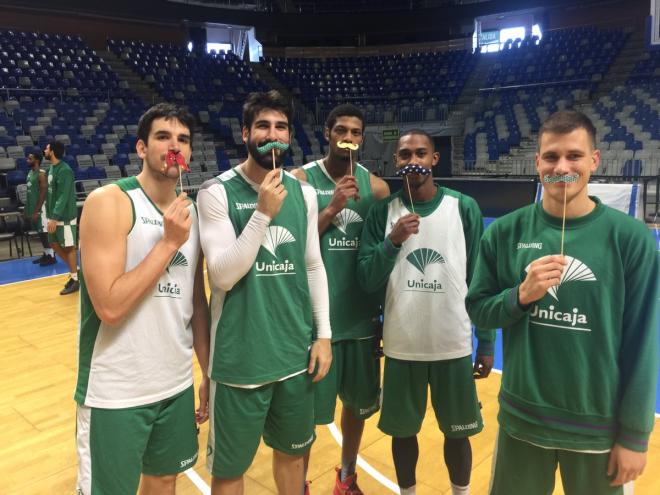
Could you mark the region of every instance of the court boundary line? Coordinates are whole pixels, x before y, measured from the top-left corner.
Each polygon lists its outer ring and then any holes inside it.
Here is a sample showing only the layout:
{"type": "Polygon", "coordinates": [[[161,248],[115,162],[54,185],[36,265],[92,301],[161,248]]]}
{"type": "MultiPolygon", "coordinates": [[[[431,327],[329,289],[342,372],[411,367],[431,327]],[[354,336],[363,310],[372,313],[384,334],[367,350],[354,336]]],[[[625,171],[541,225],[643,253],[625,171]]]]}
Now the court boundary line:
{"type": "Polygon", "coordinates": [[[211,489],[196,471],[194,471],[194,468],[190,468],[184,472],[184,473],[200,491],[203,495],[211,495],[211,489]]]}

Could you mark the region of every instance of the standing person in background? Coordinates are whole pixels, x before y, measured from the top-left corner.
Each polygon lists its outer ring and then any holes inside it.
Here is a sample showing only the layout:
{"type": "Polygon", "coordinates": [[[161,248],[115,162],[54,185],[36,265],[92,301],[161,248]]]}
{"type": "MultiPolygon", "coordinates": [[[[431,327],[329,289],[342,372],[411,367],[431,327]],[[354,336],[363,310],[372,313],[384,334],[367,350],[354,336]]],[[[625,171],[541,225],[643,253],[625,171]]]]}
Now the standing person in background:
{"type": "Polygon", "coordinates": [[[48,238],[52,248],[69,267],[69,278],[59,295],[67,295],[78,291],[80,286],[77,271],[77,210],[74,180],[74,174],[70,166],[62,160],[65,150],[64,144],[55,140],[51,140],[44,150],[44,157],[50,161],[50,166],[48,174],[48,190],[46,202],[46,209],[48,238]]]}
{"type": "Polygon", "coordinates": [[[36,259],[32,262],[41,266],[48,266],[56,263],[54,251],[50,246],[48,239],[46,209],[46,198],[48,189],[46,172],[41,168],[42,156],[41,152],[37,151],[28,155],[27,160],[30,170],[27,176],[27,199],[24,210],[26,221],[29,222],[30,228],[35,230],[38,234],[44,250],[43,255],[36,259]]]}

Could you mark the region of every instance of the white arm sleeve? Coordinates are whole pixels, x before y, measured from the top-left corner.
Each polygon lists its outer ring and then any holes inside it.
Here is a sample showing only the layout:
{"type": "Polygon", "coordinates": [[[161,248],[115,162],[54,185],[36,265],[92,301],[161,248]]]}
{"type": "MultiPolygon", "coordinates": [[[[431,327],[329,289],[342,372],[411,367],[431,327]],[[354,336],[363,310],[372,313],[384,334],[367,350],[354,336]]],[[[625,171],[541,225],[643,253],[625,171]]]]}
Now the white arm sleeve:
{"type": "Polygon", "coordinates": [[[201,244],[206,260],[209,277],[213,284],[225,292],[230,290],[252,267],[270,222],[270,217],[256,210],[238,238],[228,215],[228,206],[225,188],[219,184],[214,184],[209,187],[201,189],[198,193],[197,200],[199,213],[200,235],[201,244]]]}
{"type": "Polygon", "coordinates": [[[305,258],[313,315],[317,330],[317,338],[331,338],[332,334],[329,318],[329,295],[326,271],[321,256],[318,229],[318,208],[315,190],[306,183],[301,181],[303,193],[307,207],[307,217],[308,225],[305,258]]]}

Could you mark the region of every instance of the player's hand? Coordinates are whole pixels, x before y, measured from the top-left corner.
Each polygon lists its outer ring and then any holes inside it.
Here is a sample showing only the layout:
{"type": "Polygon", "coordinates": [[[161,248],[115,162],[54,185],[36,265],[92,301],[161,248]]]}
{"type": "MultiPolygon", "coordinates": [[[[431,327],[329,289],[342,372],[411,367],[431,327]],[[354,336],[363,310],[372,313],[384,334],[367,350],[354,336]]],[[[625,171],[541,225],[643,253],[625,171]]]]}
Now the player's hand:
{"type": "Polygon", "coordinates": [[[47,232],[51,234],[53,234],[56,232],[56,228],[57,224],[56,220],[48,220],[47,227],[47,232]]]}
{"type": "Polygon", "coordinates": [[[608,477],[616,477],[610,482],[610,486],[618,486],[634,480],[642,474],[646,465],[647,453],[634,451],[626,448],[618,444],[614,444],[610,454],[607,472],[608,477]]]}
{"type": "Polygon", "coordinates": [[[188,209],[189,201],[185,192],[182,192],[165,211],[163,217],[164,231],[163,240],[172,246],[177,249],[183,245],[188,239],[192,223],[192,218],[188,209]]]}
{"type": "Polygon", "coordinates": [[[260,186],[258,195],[257,206],[257,210],[273,219],[277,216],[287,195],[287,192],[282,183],[280,177],[281,173],[281,169],[275,169],[268,172],[260,186]]]}
{"type": "Polygon", "coordinates": [[[337,182],[335,190],[330,202],[327,207],[335,216],[344,209],[349,199],[353,198],[357,202],[359,199],[359,190],[356,178],[350,175],[346,175],[337,182]]]}
{"type": "Polygon", "coordinates": [[[30,217],[32,222],[36,222],[38,219],[38,211],[37,213],[36,211],[32,213],[31,217],[30,217]]]}
{"type": "Polygon", "coordinates": [[[210,380],[208,376],[203,376],[202,380],[200,384],[198,393],[199,395],[199,406],[195,412],[196,422],[199,424],[201,424],[208,420],[209,416],[209,412],[210,380]]]}
{"type": "Polygon", "coordinates": [[[318,339],[311,345],[310,359],[308,369],[308,374],[313,374],[316,368],[316,373],[312,381],[317,382],[324,378],[329,371],[332,360],[332,356],[331,343],[330,339],[318,339]]]}
{"type": "Polygon", "coordinates": [[[419,232],[420,217],[416,214],[409,213],[409,214],[403,216],[399,219],[390,233],[389,236],[390,241],[396,246],[401,246],[410,236],[419,232]]]}
{"type": "Polygon", "coordinates": [[[550,287],[559,285],[562,272],[565,266],[566,262],[564,257],[559,255],[549,255],[538,259],[531,263],[525,279],[519,287],[518,299],[521,306],[526,306],[542,298],[550,287]]]}
{"type": "Polygon", "coordinates": [[[494,361],[494,356],[481,355],[477,354],[473,370],[473,375],[475,379],[487,378],[490,374],[493,367],[494,361]]]}

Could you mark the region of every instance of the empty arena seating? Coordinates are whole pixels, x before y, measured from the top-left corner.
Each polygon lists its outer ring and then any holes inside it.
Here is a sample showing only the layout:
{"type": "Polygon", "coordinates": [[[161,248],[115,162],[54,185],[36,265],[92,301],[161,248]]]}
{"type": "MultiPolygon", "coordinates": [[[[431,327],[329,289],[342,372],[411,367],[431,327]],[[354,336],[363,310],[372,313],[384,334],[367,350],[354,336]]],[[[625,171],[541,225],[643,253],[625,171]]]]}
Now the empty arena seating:
{"type": "Polygon", "coordinates": [[[121,86],[117,77],[103,61],[80,38],[66,35],[51,35],[44,33],[5,31],[0,31],[0,86],[13,90],[11,94],[17,96],[29,95],[40,89],[39,94],[46,94],[45,89],[55,94],[63,93],[69,96],[90,95],[106,97],[109,92],[118,97],[126,96],[130,93],[121,86]]]}
{"type": "MultiPolygon", "coordinates": [[[[364,109],[368,123],[392,124],[443,120],[458,101],[481,59],[492,57],[481,76],[477,95],[464,119],[464,136],[454,142],[455,169],[463,173],[498,173],[534,175],[535,136],[544,118],[562,108],[579,108],[589,115],[597,126],[602,159],[600,174],[624,179],[657,175],[660,170],[660,51],[644,52],[629,74],[626,83],[599,94],[602,82],[630,32],[611,28],[581,27],[548,31],[540,39],[534,36],[508,41],[497,55],[461,50],[380,56],[314,58],[265,57],[258,67],[230,53],[191,53],[183,46],[108,39],[108,49],[165,100],[186,104],[198,119],[201,127],[195,130],[192,172],[184,177],[185,186],[194,191],[202,180],[239,163],[245,155],[241,132],[241,109],[246,93],[270,89],[259,75],[267,71],[301,100],[304,107],[295,114],[292,153],[284,165],[290,166],[323,157],[327,144],[321,126],[331,108],[349,100],[364,109]]],[[[26,181],[28,153],[43,149],[51,138],[66,143],[66,160],[75,170],[78,192],[84,196],[95,185],[139,172],[141,162],[135,153],[136,122],[149,105],[129,88],[102,58],[79,37],[15,31],[0,32],[0,196],[10,195],[16,186],[26,181]]]]}
{"type": "Polygon", "coordinates": [[[351,57],[322,59],[267,57],[263,62],[270,72],[286,86],[292,89],[310,109],[316,110],[321,122],[330,110],[339,103],[350,101],[365,109],[367,122],[398,122],[432,120],[439,120],[449,106],[456,102],[476,62],[476,58],[466,49],[445,52],[366,57],[351,57]]]}
{"type": "Polygon", "coordinates": [[[509,173],[515,175],[534,175],[535,136],[542,121],[553,112],[566,108],[579,108],[592,118],[597,129],[602,159],[598,174],[626,178],[658,174],[660,158],[659,93],[660,89],[656,72],[660,72],[660,57],[654,52],[646,53],[633,69],[627,83],[595,101],[589,100],[625,41],[626,35],[620,30],[581,27],[548,32],[540,42],[531,36],[517,43],[509,43],[499,55],[487,79],[488,87],[480,93],[475,114],[466,119],[463,145],[464,171],[509,173]]]}

